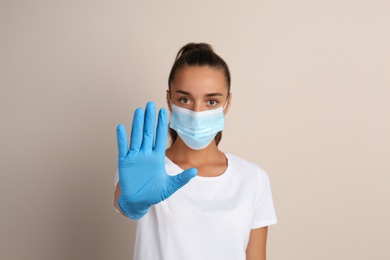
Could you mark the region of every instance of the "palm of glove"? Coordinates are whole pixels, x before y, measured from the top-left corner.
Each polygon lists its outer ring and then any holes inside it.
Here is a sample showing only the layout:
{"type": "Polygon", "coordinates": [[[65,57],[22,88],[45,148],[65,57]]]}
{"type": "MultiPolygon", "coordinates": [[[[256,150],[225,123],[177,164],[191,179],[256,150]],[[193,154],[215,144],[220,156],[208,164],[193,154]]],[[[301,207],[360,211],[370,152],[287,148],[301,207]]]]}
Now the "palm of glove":
{"type": "Polygon", "coordinates": [[[167,133],[168,130],[166,110],[162,109],[160,111],[157,125],[156,138],[154,138],[155,127],[156,109],[154,103],[151,102],[147,104],[145,115],[142,109],[137,109],[134,114],[130,144],[130,148],[128,150],[126,130],[123,125],[118,126],[117,131],[118,149],[119,153],[118,160],[119,179],[121,194],[119,198],[119,205],[123,212],[129,217],[135,219],[139,219],[149,210],[150,206],[158,203],[166,199],[183,186],[192,178],[196,175],[197,171],[193,168],[187,170],[182,173],[175,176],[169,176],[165,170],[165,152],[167,133]]]}
{"type": "Polygon", "coordinates": [[[174,192],[171,187],[173,184],[171,178],[166,174],[165,167],[164,157],[162,158],[157,154],[149,153],[151,154],[142,153],[137,154],[131,154],[123,161],[119,163],[120,186],[123,199],[130,202],[148,205],[148,206],[159,203],[169,197],[174,192]]]}

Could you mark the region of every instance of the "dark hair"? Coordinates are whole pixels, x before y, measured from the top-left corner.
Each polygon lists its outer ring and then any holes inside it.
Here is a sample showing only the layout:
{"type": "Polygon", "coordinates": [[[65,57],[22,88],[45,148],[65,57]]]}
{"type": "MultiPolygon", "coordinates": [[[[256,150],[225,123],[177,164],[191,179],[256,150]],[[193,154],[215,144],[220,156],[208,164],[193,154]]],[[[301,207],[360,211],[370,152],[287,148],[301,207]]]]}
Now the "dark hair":
{"type": "MultiPolygon", "coordinates": [[[[168,88],[170,92],[171,88],[171,83],[174,82],[175,76],[178,71],[183,68],[188,67],[195,66],[200,67],[204,66],[221,70],[224,74],[228,91],[228,95],[229,97],[231,80],[229,68],[224,60],[214,52],[212,46],[206,43],[188,43],[180,49],[177,54],[176,58],[169,75],[168,84],[168,88]]],[[[176,140],[178,135],[176,131],[170,128],[169,129],[169,133],[171,140],[172,145],[176,140]]],[[[216,134],[215,141],[217,145],[218,145],[222,137],[222,130],[216,134]]]]}

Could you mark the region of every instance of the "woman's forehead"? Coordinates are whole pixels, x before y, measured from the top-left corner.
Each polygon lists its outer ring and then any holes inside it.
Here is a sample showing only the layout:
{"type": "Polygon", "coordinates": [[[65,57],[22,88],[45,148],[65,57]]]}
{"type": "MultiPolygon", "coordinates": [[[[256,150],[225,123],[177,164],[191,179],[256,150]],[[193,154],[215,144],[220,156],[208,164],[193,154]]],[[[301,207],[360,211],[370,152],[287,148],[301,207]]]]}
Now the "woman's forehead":
{"type": "Polygon", "coordinates": [[[223,73],[221,70],[207,67],[187,67],[177,71],[174,82],[171,86],[171,91],[175,93],[176,92],[185,92],[194,95],[216,93],[227,94],[227,90],[226,81],[223,73]]]}

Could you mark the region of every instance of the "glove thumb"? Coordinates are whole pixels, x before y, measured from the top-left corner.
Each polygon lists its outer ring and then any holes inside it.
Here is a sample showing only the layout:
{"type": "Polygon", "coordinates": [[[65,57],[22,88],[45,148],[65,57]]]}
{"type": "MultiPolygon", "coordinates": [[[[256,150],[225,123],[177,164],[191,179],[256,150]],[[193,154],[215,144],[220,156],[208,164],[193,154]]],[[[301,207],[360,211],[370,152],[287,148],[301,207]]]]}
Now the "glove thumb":
{"type": "Polygon", "coordinates": [[[181,181],[183,184],[184,185],[189,182],[192,178],[196,176],[198,172],[196,168],[191,168],[187,169],[180,174],[179,173],[181,181]]]}
{"type": "Polygon", "coordinates": [[[179,189],[189,182],[192,178],[196,176],[198,172],[196,168],[190,168],[188,169],[187,169],[181,173],[174,176],[170,176],[169,179],[169,189],[171,194],[172,194],[179,189]]]}

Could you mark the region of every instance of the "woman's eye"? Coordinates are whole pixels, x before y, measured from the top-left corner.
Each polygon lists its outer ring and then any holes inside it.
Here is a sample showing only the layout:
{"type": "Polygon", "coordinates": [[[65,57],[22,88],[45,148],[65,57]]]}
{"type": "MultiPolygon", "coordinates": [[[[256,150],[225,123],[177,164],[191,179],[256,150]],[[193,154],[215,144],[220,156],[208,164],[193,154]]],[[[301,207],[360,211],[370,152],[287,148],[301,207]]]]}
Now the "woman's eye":
{"type": "Polygon", "coordinates": [[[218,104],[218,101],[216,100],[209,100],[208,103],[208,105],[214,106],[218,104]]]}
{"type": "Polygon", "coordinates": [[[187,104],[191,101],[187,98],[180,98],[179,101],[184,104],[187,104]]]}

